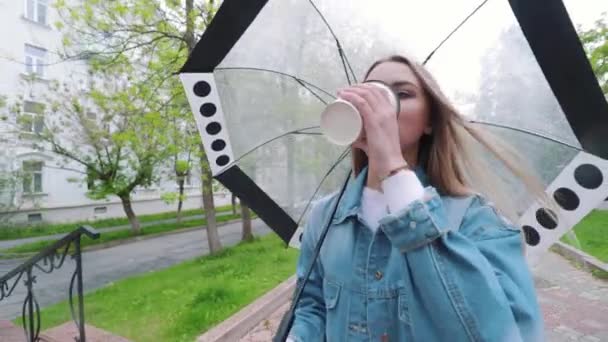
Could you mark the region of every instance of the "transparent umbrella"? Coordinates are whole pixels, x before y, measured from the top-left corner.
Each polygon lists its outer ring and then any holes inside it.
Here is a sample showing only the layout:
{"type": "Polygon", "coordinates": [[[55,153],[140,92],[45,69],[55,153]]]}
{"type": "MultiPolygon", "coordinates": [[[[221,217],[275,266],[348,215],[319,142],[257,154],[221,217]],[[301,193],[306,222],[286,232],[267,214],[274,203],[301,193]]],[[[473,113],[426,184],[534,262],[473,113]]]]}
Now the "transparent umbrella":
{"type": "MultiPolygon", "coordinates": [[[[181,78],[200,131],[214,177],[249,205],[267,225],[292,246],[298,247],[301,227],[312,202],[338,190],[348,177],[351,166],[348,149],[332,145],[319,132],[319,115],[340,87],[360,81],[365,71],[375,60],[393,54],[405,54],[425,63],[451,99],[470,121],[510,142],[541,177],[549,195],[557,200],[558,208],[543,208],[517,186],[512,196],[529,246],[528,255],[532,264],[555,241],[608,196],[608,106],[583,50],[562,0],[494,1],[465,0],[441,1],[382,0],[371,3],[365,0],[225,0],[181,71],[181,78]]],[[[497,167],[494,172],[508,178],[509,174],[497,167]]]]}

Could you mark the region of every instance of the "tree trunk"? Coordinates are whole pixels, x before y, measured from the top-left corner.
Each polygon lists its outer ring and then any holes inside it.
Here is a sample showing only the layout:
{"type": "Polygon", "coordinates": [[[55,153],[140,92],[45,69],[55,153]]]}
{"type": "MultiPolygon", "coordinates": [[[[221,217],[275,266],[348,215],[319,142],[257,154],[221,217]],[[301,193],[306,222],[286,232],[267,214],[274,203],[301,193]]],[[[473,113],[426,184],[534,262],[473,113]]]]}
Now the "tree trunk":
{"type": "Polygon", "coordinates": [[[184,179],[182,178],[178,181],[179,191],[178,204],[176,221],[178,222],[176,223],[181,223],[182,217],[183,196],[184,192],[184,179]]]}
{"type": "Polygon", "coordinates": [[[133,233],[137,235],[141,234],[141,230],[140,223],[132,208],[130,196],[126,195],[128,196],[121,196],[119,197],[122,203],[123,207],[124,210],[131,225],[132,231],[133,233]]]}
{"type": "MultiPolygon", "coordinates": [[[[213,178],[207,161],[204,146],[201,141],[199,144],[202,188],[203,208],[205,215],[207,230],[207,235],[209,247],[209,253],[212,254],[216,253],[222,249],[221,243],[217,229],[213,192],[212,183],[213,178]]],[[[185,0],[185,11],[186,31],[184,37],[186,41],[187,48],[189,53],[192,52],[196,44],[194,32],[194,20],[191,14],[194,7],[194,0],[185,0]]]]}
{"type": "Polygon", "coordinates": [[[237,214],[236,209],[236,196],[232,193],[231,192],[231,197],[232,211],[233,215],[235,215],[237,214]]]}
{"type": "Polygon", "coordinates": [[[249,241],[253,240],[254,236],[253,237],[252,227],[251,216],[250,211],[247,205],[241,201],[240,202],[241,206],[242,226],[242,241],[249,241]]]}
{"type": "Polygon", "coordinates": [[[222,249],[221,242],[218,234],[214,201],[212,185],[212,175],[209,167],[206,162],[203,143],[198,145],[201,151],[202,187],[203,207],[207,224],[207,237],[209,246],[210,254],[216,253],[222,249]]]}

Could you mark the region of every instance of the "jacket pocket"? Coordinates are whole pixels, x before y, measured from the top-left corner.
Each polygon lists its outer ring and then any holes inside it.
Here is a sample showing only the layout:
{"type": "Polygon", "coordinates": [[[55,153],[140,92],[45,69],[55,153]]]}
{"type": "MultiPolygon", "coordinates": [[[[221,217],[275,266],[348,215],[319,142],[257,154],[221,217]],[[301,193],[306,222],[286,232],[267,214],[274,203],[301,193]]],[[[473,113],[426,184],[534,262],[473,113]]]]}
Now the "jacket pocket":
{"type": "Polygon", "coordinates": [[[325,281],[324,288],[323,287],[325,305],[327,310],[330,310],[335,308],[337,304],[340,295],[341,289],[340,285],[330,281],[325,281]]]}
{"type": "Polygon", "coordinates": [[[403,292],[402,291],[399,295],[398,300],[398,316],[400,321],[408,325],[410,325],[410,319],[409,308],[408,297],[407,293],[403,292]]]}

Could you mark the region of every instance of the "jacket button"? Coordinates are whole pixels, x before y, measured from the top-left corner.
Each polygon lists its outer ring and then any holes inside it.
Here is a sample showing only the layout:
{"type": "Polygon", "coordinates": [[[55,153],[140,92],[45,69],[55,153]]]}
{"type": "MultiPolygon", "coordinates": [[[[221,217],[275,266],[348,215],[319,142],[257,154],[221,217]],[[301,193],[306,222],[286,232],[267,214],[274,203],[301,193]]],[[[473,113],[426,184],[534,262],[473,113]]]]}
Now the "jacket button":
{"type": "Polygon", "coordinates": [[[383,276],[383,273],[381,271],[377,271],[376,270],[375,277],[377,280],[381,280],[383,276]]]}

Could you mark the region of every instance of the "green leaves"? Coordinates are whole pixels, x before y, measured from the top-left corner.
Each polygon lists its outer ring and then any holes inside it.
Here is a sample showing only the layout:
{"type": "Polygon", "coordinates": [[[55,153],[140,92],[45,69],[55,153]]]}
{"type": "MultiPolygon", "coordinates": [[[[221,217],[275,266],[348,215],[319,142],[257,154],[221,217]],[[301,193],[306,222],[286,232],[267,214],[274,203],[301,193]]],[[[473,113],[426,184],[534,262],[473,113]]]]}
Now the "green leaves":
{"type": "Polygon", "coordinates": [[[175,164],[175,172],[179,175],[186,175],[189,173],[191,166],[189,161],[183,160],[177,160],[175,164]]]}
{"type": "Polygon", "coordinates": [[[594,28],[584,31],[579,31],[579,36],[583,44],[593,70],[603,91],[608,99],[608,13],[604,12],[601,19],[596,22],[594,28]]]}

